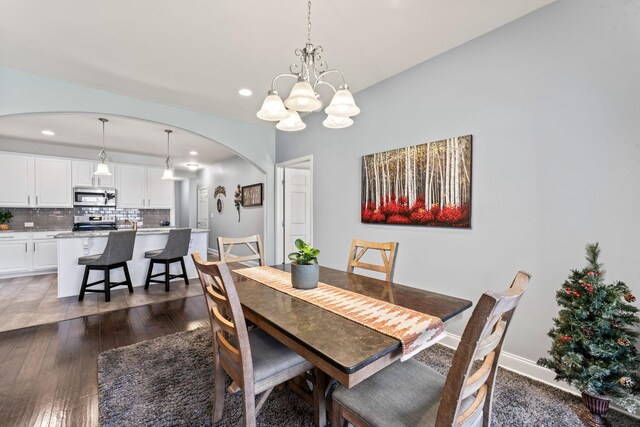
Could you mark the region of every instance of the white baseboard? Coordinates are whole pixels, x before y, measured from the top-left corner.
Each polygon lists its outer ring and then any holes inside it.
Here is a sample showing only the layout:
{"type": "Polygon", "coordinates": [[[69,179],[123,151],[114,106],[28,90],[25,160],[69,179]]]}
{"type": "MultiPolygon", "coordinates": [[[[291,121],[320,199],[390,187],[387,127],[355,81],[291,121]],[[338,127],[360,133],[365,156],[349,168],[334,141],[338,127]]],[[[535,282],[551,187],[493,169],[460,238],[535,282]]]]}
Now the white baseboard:
{"type": "MultiPolygon", "coordinates": [[[[246,262],[241,262],[239,263],[250,267],[256,267],[260,264],[256,261],[244,261],[246,262]]],[[[219,254],[217,249],[209,248],[208,247],[207,253],[208,251],[208,254],[213,256],[219,259],[219,254]]]]}
{"type": "MultiPolygon", "coordinates": [[[[548,369],[538,365],[533,361],[505,351],[502,351],[500,355],[500,367],[535,380],[577,396],[582,395],[577,389],[562,382],[558,382],[554,380],[555,376],[554,372],[548,369]]],[[[461,337],[454,334],[449,333],[446,337],[438,343],[450,348],[456,349],[460,341],[461,337]]],[[[632,414],[625,410],[612,404],[611,409],[621,412],[636,419],[640,419],[640,415],[632,414]]]]}

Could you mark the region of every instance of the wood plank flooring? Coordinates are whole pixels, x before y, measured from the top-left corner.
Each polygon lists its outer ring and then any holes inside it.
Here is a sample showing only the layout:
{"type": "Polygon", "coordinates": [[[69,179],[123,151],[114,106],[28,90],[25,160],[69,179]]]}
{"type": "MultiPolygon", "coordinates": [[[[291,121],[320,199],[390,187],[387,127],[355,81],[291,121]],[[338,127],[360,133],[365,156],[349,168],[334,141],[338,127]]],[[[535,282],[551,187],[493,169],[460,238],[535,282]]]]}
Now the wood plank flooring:
{"type": "MultiPolygon", "coordinates": [[[[170,301],[113,311],[0,333],[0,426],[98,426],[97,359],[100,352],[169,334],[208,325],[205,303],[201,295],[170,301]]],[[[195,281],[192,287],[201,287],[195,281]]]]}

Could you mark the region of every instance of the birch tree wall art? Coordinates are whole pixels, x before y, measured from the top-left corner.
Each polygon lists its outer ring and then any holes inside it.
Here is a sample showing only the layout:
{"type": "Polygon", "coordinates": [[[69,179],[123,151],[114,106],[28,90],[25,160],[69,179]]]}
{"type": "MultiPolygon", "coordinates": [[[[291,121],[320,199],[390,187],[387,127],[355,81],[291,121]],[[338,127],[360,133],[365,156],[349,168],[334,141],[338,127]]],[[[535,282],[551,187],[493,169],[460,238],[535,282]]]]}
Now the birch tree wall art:
{"type": "Polygon", "coordinates": [[[470,228],[471,220],[471,178],[472,136],[468,135],[367,155],[362,157],[362,173],[361,222],[368,223],[400,224],[445,227],[470,228]]]}

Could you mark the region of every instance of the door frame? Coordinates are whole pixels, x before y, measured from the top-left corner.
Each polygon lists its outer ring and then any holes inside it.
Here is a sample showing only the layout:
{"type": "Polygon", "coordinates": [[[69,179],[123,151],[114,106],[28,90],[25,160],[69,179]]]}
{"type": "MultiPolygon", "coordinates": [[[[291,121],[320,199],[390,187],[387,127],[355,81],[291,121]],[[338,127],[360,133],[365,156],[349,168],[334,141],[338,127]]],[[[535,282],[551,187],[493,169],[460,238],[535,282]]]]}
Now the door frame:
{"type": "Polygon", "coordinates": [[[284,263],[286,254],[284,254],[284,226],[285,222],[284,213],[284,170],[303,163],[308,163],[310,174],[309,185],[310,207],[310,244],[313,244],[313,155],[308,155],[275,164],[275,222],[274,226],[275,242],[275,263],[284,263]]]}

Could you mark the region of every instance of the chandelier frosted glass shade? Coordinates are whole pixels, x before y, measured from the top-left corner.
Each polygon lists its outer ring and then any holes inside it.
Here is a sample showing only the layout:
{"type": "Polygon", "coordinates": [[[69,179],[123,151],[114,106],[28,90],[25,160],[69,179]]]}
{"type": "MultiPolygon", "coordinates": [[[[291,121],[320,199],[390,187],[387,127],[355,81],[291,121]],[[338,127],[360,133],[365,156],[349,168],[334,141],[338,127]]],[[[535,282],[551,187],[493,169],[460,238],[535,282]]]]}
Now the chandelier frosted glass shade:
{"type": "Polygon", "coordinates": [[[301,120],[299,115],[297,111],[293,110],[288,110],[289,116],[285,119],[280,121],[276,126],[277,129],[284,131],[296,131],[301,130],[306,128],[306,124],[301,120]]]}
{"type": "Polygon", "coordinates": [[[165,169],[162,177],[160,178],[163,180],[174,180],[175,178],[175,177],[172,170],[168,168],[166,169],[165,169]]]}
{"type": "Polygon", "coordinates": [[[110,176],[112,175],[107,164],[105,163],[98,163],[96,169],[94,173],[94,175],[99,176],[110,176]]]}
{"type": "Polygon", "coordinates": [[[257,112],[257,117],[263,120],[270,121],[279,121],[287,118],[289,115],[281,99],[278,95],[278,92],[271,90],[268,94],[264,101],[261,109],[257,112]]]}
{"type": "Polygon", "coordinates": [[[352,125],[354,121],[350,117],[346,117],[334,116],[328,115],[326,119],[323,121],[323,125],[328,128],[335,129],[340,129],[348,127],[352,125]]]}
{"type": "Polygon", "coordinates": [[[360,113],[360,109],[356,105],[352,95],[346,86],[341,86],[339,90],[335,93],[329,106],[324,110],[329,116],[348,117],[354,116],[360,113]]]}
{"type": "Polygon", "coordinates": [[[305,112],[311,112],[319,109],[322,105],[310,83],[306,81],[298,81],[293,87],[289,97],[284,102],[284,104],[288,109],[305,112]]]}

